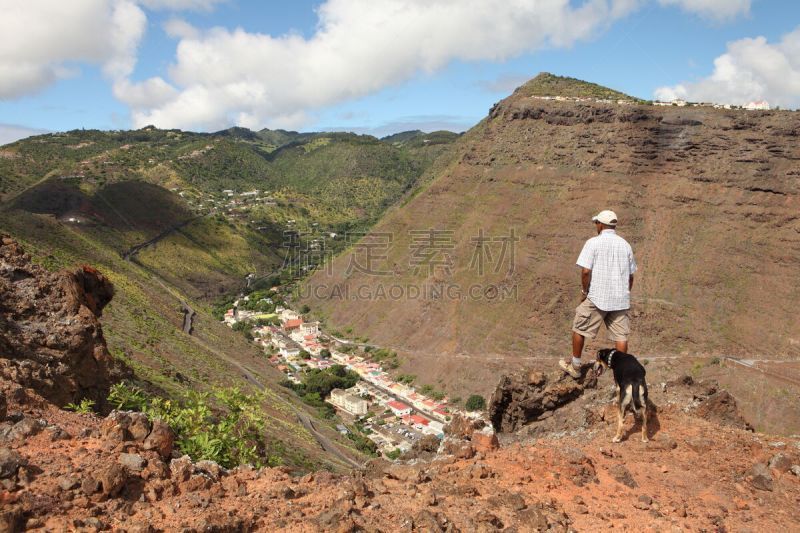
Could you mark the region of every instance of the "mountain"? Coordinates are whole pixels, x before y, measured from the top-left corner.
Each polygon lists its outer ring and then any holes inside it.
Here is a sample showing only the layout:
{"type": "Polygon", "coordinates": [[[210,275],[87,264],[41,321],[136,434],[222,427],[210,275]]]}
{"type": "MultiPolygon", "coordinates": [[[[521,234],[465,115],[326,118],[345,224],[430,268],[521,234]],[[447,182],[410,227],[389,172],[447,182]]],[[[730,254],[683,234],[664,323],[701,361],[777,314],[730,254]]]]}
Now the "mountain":
{"type": "Polygon", "coordinates": [[[377,458],[358,471],[337,474],[324,470],[301,476],[292,468],[224,468],[212,460],[195,461],[172,453],[180,439],[163,421],[130,411],[114,411],[107,416],[63,411],[39,395],[38,391],[0,377],[0,478],[3,484],[0,526],[6,531],[74,529],[145,531],[356,531],[590,531],[639,528],[645,523],[657,530],[797,530],[799,517],[792,510],[800,494],[800,440],[750,432],[741,422],[734,398],[710,382],[694,382],[688,377],[670,381],[666,390],[654,387],[653,396],[660,406],[650,419],[650,443],[639,442],[637,429],[627,420],[623,443],[610,444],[616,422],[603,389],[591,378],[579,383],[565,376],[522,372],[502,379],[490,408],[504,420],[515,422],[513,431],[498,423],[498,434],[483,419],[456,417],[446,429],[443,443],[424,442],[396,464],[377,458]],[[538,412],[539,421],[511,416],[538,412]]]}
{"type": "Polygon", "coordinates": [[[593,83],[570,77],[554,75],[548,72],[543,72],[519,87],[514,92],[515,96],[559,97],[568,98],[586,98],[605,99],[615,101],[625,101],[634,102],[640,100],[618,91],[593,83]]]}
{"type": "MultiPolygon", "coordinates": [[[[132,368],[136,385],[160,397],[179,399],[190,391],[212,393],[220,388],[235,386],[252,393],[266,394],[264,410],[271,418],[269,433],[281,450],[277,460],[307,469],[322,466],[336,470],[364,457],[351,443],[278,384],[284,377],[268,363],[262,349],[219,322],[219,312],[249,283],[262,288],[297,273],[287,272],[289,235],[300,235],[299,244],[371,225],[387,207],[412,190],[444,145],[400,148],[370,137],[341,134],[301,134],[266,130],[257,132],[236,128],[210,135],[148,127],[135,131],[74,131],[29,138],[0,148],[0,186],[4,196],[0,209],[0,232],[14,237],[37,263],[54,272],[91,263],[115,286],[116,296],[104,311],[104,333],[110,355],[132,368]],[[321,448],[313,433],[301,423],[300,417],[315,421],[318,432],[337,445],[345,459],[321,448]]],[[[344,244],[345,238],[327,239],[331,251],[344,244]]]]}
{"type": "MultiPolygon", "coordinates": [[[[451,394],[487,393],[496,375],[535,359],[550,365],[569,351],[570,324],[580,296],[579,274],[574,264],[583,242],[595,234],[590,217],[602,209],[614,209],[620,217],[618,232],[632,244],[640,267],[633,291],[631,351],[644,357],[681,357],[689,366],[695,358],[728,356],[787,361],[800,355],[800,319],[792,306],[800,291],[796,278],[800,248],[800,183],[796,166],[800,151],[795,141],[800,130],[800,114],[786,111],[749,112],[711,108],[620,104],[586,98],[569,83],[567,94],[581,97],[558,100],[528,95],[550,85],[551,75],[537,77],[492,108],[488,116],[458,140],[447,161],[415,196],[392,210],[373,228],[374,235],[335,260],[331,273],[317,272],[298,297],[331,327],[398,351],[404,363],[398,371],[424,376],[428,383],[446,385],[451,394]],[[367,253],[372,254],[370,269],[352,267],[365,263],[367,253]]],[[[797,384],[765,385],[770,401],[777,401],[797,384]]],[[[790,364],[758,367],[774,374],[790,371],[790,364]]],[[[602,334],[587,350],[605,345],[602,334]]],[[[752,384],[764,378],[753,371],[752,384]]],[[[761,402],[753,386],[753,402],[761,402]]]]}
{"type": "Polygon", "coordinates": [[[456,141],[461,134],[448,131],[435,131],[430,133],[426,133],[419,130],[410,130],[412,131],[401,132],[381,138],[381,141],[390,143],[396,146],[409,146],[411,145],[420,146],[428,144],[447,144],[456,141]]]}

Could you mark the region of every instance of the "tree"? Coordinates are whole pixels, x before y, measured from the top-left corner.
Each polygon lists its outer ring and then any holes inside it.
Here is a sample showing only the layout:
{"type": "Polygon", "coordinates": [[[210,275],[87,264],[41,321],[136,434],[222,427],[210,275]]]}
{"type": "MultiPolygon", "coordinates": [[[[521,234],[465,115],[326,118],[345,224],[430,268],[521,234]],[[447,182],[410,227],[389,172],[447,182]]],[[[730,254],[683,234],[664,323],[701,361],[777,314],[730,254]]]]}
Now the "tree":
{"type": "Polygon", "coordinates": [[[303,305],[300,310],[301,315],[302,314],[306,314],[310,312],[311,310],[309,306],[307,305],[303,305]]]}
{"type": "Polygon", "coordinates": [[[466,401],[465,408],[469,411],[476,411],[484,409],[486,405],[486,401],[484,397],[476,394],[472,394],[466,401]]]}
{"type": "Polygon", "coordinates": [[[320,358],[324,359],[328,359],[331,357],[331,353],[329,349],[325,348],[320,351],[320,358]]]}
{"type": "Polygon", "coordinates": [[[301,350],[299,353],[299,357],[304,360],[307,360],[311,358],[311,354],[307,351],[305,350],[301,350]]]}

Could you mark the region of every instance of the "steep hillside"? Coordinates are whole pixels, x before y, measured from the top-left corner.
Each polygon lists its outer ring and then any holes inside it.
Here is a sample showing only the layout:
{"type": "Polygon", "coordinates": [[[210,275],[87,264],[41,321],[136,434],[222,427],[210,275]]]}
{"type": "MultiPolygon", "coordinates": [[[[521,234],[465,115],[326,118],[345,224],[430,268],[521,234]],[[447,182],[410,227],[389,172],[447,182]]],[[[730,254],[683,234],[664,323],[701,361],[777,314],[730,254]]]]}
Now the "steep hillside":
{"type": "Polygon", "coordinates": [[[597,84],[574,78],[554,75],[546,72],[542,72],[515,90],[514,95],[520,97],[530,96],[547,97],[582,98],[591,98],[633,102],[639,100],[624,93],[597,84]]]}
{"type": "MultiPolygon", "coordinates": [[[[146,531],[416,531],[423,532],[486,531],[575,531],[636,530],[649,527],[655,531],[794,531],[800,526],[795,508],[800,489],[800,441],[752,433],[736,425],[736,402],[728,395],[726,405],[715,401],[725,391],[710,393],[709,384],[671,383],[668,395],[653,391],[661,407],[651,420],[650,443],[639,443],[634,433],[621,443],[611,445],[612,423],[597,402],[604,394],[588,387],[583,395],[593,397],[574,409],[582,415],[562,424],[559,431],[540,432],[540,427],[523,426],[518,432],[495,435],[481,420],[457,419],[450,425],[440,449],[417,450],[420,456],[400,464],[374,459],[364,469],[345,474],[321,471],[300,477],[287,467],[255,469],[248,466],[228,470],[211,461],[196,461],[171,454],[173,441],[160,422],[151,422],[140,413],[114,412],[106,418],[62,411],[14,383],[0,380],[0,401],[8,397],[7,412],[0,410],[0,528],[7,531],[68,529],[146,531]]],[[[533,391],[537,388],[524,379],[514,384],[533,391]]],[[[531,375],[536,382],[559,378],[531,375]]],[[[550,381],[550,390],[568,385],[550,381]]]]}
{"type": "MultiPolygon", "coordinates": [[[[583,242],[595,233],[589,218],[600,209],[613,208],[620,217],[619,232],[632,243],[640,266],[633,293],[631,350],[643,356],[743,356],[749,358],[783,359],[800,356],[800,319],[792,306],[800,291],[796,278],[800,255],[800,179],[797,168],[800,114],[785,111],[747,112],[698,107],[662,107],[531,97],[522,89],[492,108],[488,117],[458,140],[450,163],[413,199],[391,212],[373,229],[374,235],[336,260],[331,277],[321,271],[311,278],[299,298],[340,331],[351,327],[355,335],[400,350],[406,363],[402,369],[454,386],[454,392],[487,391],[492,376],[531,358],[554,358],[568,353],[571,318],[580,296],[579,276],[574,264],[583,242]]],[[[602,338],[588,349],[604,344],[602,338]]]]}
{"type": "Polygon", "coordinates": [[[438,154],[455,139],[455,135],[432,134],[426,143],[421,139],[408,145],[380,141],[373,137],[342,133],[302,133],[265,130],[255,132],[242,128],[230,128],[210,135],[148,127],[140,130],[112,132],[77,130],[33,137],[4,146],[0,152],[0,192],[7,202],[32,186],[50,178],[79,181],[84,188],[102,187],[114,183],[135,179],[182,192],[187,199],[221,194],[226,189],[239,193],[254,189],[281,195],[301,211],[312,212],[320,218],[313,221],[341,230],[370,224],[386,208],[412,187],[438,154]]]}
{"type": "Polygon", "coordinates": [[[118,297],[105,310],[105,331],[110,355],[132,367],[136,383],[153,394],[178,399],[190,391],[211,391],[235,385],[265,395],[265,412],[270,417],[269,434],[278,444],[277,460],[307,468],[317,465],[335,469],[362,459],[349,440],[340,438],[331,421],[315,419],[316,414],[286,398],[289,392],[278,384],[283,376],[267,364],[263,351],[213,317],[212,306],[221,298],[235,295],[250,281],[268,283],[283,272],[288,278],[298,272],[286,272],[289,238],[308,249],[311,239],[323,240],[325,252],[344,245],[343,231],[368,227],[387,207],[411,189],[447,142],[400,147],[369,137],[346,134],[301,134],[294,132],[234,128],[209,135],[148,127],[137,131],[104,132],[82,130],[34,137],[4,146],[0,152],[0,230],[17,238],[37,261],[54,271],[90,263],[102,271],[116,288],[118,297]],[[320,437],[339,444],[321,446],[320,437]]]}

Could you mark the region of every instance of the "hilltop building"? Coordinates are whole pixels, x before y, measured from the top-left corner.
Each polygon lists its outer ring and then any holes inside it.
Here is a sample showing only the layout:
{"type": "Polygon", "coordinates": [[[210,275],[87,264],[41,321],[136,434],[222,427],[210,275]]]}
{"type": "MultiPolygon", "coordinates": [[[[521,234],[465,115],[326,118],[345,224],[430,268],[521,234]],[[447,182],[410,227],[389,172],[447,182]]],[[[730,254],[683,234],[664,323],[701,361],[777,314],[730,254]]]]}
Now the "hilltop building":
{"type": "Polygon", "coordinates": [[[759,100],[761,101],[756,101],[748,103],[743,106],[745,110],[769,110],[770,106],[768,102],[764,100],[759,100]]]}

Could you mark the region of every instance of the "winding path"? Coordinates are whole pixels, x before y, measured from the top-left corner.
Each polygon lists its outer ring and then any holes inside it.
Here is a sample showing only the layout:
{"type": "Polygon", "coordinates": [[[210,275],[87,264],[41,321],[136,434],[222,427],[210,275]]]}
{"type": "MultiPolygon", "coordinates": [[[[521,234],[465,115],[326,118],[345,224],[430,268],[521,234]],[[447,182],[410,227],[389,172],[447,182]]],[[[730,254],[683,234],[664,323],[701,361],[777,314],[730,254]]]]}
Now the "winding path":
{"type": "Polygon", "coordinates": [[[129,261],[140,251],[145,248],[155,244],[161,240],[192,222],[207,215],[199,215],[186,220],[185,220],[166,229],[152,238],[139,244],[135,245],[126,251],[122,252],[121,255],[124,260],[129,261]]]}

